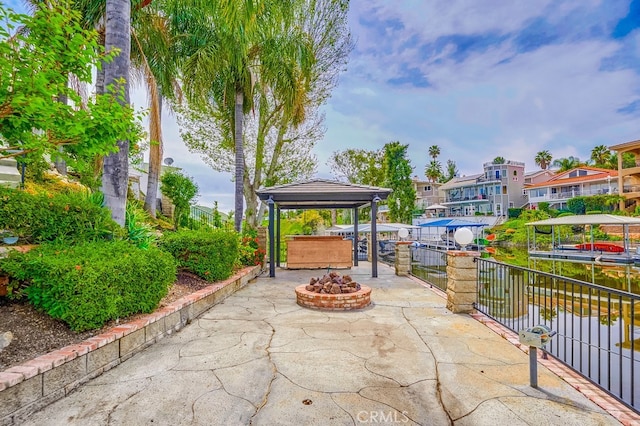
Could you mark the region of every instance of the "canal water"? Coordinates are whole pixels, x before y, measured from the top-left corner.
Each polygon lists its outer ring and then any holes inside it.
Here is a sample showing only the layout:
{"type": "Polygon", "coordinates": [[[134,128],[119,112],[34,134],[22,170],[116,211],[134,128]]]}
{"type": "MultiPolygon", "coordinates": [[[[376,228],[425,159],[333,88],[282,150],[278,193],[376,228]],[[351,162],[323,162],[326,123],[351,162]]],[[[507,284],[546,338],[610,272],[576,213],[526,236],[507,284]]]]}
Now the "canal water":
{"type": "Polygon", "coordinates": [[[640,265],[612,265],[593,262],[584,262],[564,261],[551,259],[529,258],[526,249],[518,248],[498,248],[493,256],[497,261],[566,277],[611,288],[636,294],[640,294],[640,265]]]}

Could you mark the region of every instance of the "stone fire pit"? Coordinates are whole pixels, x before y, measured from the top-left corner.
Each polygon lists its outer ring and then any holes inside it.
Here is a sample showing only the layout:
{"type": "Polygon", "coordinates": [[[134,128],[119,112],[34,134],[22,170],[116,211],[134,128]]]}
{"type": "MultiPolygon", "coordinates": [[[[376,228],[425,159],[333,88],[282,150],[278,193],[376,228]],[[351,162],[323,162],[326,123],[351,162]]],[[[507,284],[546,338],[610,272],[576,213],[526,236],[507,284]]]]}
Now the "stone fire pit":
{"type": "Polygon", "coordinates": [[[297,303],[301,306],[315,309],[332,310],[346,310],[361,309],[367,306],[371,303],[370,298],[371,288],[360,284],[352,280],[350,276],[346,275],[342,276],[336,272],[332,272],[320,278],[311,278],[308,285],[301,285],[295,288],[297,303]]]}

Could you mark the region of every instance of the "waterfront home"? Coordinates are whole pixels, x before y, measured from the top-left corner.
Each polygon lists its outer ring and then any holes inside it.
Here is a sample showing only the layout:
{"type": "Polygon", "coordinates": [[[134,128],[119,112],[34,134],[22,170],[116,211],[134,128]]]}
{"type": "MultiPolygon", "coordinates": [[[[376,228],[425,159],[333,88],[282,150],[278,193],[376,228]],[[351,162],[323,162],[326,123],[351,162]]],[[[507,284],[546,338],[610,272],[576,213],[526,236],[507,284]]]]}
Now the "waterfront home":
{"type": "Polygon", "coordinates": [[[620,210],[634,211],[640,204],[640,140],[629,142],[608,147],[617,153],[618,161],[618,172],[617,187],[622,189],[619,194],[626,198],[620,202],[620,210]],[[623,168],[623,160],[622,155],[629,153],[635,156],[634,167],[623,168]]]}
{"type": "Polygon", "coordinates": [[[472,216],[477,213],[484,214],[493,214],[497,216],[507,216],[508,208],[521,207],[527,204],[527,199],[523,192],[525,177],[524,171],[525,163],[508,160],[500,163],[488,162],[483,164],[484,172],[476,175],[457,177],[442,185],[440,189],[444,194],[444,200],[441,204],[448,208],[448,213],[452,216],[472,216]]]}
{"type": "Polygon", "coordinates": [[[616,194],[618,191],[618,171],[587,166],[580,166],[567,171],[558,173],[549,179],[545,181],[537,183],[525,184],[525,191],[528,197],[530,208],[538,208],[539,202],[548,202],[550,208],[559,209],[567,207],[567,201],[572,198],[578,196],[588,196],[604,194],[616,194]]]}

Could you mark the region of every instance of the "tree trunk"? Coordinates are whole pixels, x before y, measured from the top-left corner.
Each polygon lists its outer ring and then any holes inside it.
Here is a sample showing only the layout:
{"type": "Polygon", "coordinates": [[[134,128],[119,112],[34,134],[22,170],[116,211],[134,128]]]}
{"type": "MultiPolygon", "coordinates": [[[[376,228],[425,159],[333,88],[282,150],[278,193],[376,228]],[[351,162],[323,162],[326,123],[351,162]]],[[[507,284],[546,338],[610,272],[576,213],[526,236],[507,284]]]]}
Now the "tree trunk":
{"type": "MultiPolygon", "coordinates": [[[[67,174],[67,166],[66,161],[59,156],[54,160],[54,165],[56,169],[61,175],[66,176],[67,174]]],[[[66,94],[59,94],[57,98],[58,103],[67,104],[68,99],[66,94]]],[[[58,152],[62,153],[64,148],[62,146],[58,146],[58,152]]],[[[67,75],[67,86],[69,80],[67,75]]]]}
{"type": "MultiPolygon", "coordinates": [[[[124,79],[124,99],[118,100],[125,105],[129,105],[129,78],[130,56],[130,22],[131,2],[127,0],[106,0],[106,11],[105,46],[107,53],[116,47],[120,52],[112,62],[105,64],[105,87],[116,83],[118,79],[124,79]]],[[[124,227],[128,184],[128,164],[129,140],[117,141],[118,151],[105,157],[103,166],[102,187],[105,198],[105,204],[110,209],[113,220],[124,227]]]]}
{"type": "MultiPolygon", "coordinates": [[[[157,195],[163,150],[162,131],[161,127],[162,101],[162,95],[158,92],[156,87],[155,93],[157,93],[157,96],[152,96],[149,123],[151,143],[149,149],[149,156],[148,179],[145,198],[144,208],[150,214],[152,218],[156,218],[157,195]]],[[[152,84],[156,85],[154,80],[152,84]]]]}
{"type": "Polygon", "coordinates": [[[243,213],[243,193],[244,171],[243,133],[243,111],[244,93],[240,90],[236,92],[234,119],[234,123],[235,127],[234,132],[235,156],[235,198],[234,221],[234,227],[237,232],[241,232],[243,213]]]}

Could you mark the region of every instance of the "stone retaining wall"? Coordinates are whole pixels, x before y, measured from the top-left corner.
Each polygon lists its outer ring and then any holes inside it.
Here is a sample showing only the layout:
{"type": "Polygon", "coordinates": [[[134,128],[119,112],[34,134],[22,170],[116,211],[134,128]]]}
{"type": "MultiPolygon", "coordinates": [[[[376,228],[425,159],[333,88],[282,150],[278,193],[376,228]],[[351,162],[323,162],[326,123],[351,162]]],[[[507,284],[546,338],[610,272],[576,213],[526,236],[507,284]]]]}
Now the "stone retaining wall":
{"type": "Polygon", "coordinates": [[[179,330],[213,306],[246,285],[262,271],[260,265],[244,269],[230,278],[184,297],[137,320],[114,327],[106,332],[76,344],[68,346],[0,372],[0,426],[19,424],[32,413],[65,396],[82,384],[125,361],[137,353],[166,336],[179,330]]]}

